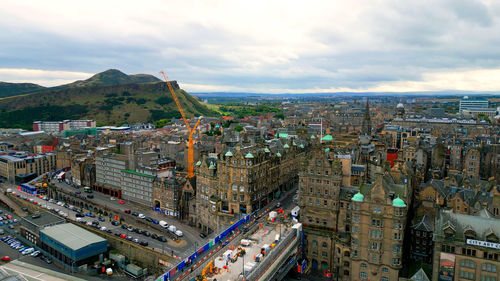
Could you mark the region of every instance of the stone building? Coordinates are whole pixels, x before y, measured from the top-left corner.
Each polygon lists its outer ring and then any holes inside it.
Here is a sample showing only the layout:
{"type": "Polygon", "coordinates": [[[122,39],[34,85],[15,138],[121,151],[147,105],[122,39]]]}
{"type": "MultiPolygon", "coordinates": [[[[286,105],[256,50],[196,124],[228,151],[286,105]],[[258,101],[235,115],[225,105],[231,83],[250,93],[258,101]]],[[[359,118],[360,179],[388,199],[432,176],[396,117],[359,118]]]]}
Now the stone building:
{"type": "Polygon", "coordinates": [[[210,233],[227,224],[245,214],[249,214],[263,207],[274,199],[279,197],[283,191],[289,190],[298,179],[300,163],[305,156],[307,150],[306,143],[297,139],[287,138],[289,139],[276,139],[270,142],[266,146],[252,145],[243,148],[240,143],[232,147],[227,146],[222,149],[222,154],[210,153],[197,162],[196,177],[196,190],[198,221],[197,225],[204,233],[210,233]]]}
{"type": "Polygon", "coordinates": [[[500,246],[499,242],[500,232],[500,225],[497,219],[491,218],[483,212],[475,216],[455,214],[450,211],[440,211],[435,223],[434,244],[433,273],[432,281],[445,280],[473,280],[477,281],[492,280],[500,280],[500,246]]]}

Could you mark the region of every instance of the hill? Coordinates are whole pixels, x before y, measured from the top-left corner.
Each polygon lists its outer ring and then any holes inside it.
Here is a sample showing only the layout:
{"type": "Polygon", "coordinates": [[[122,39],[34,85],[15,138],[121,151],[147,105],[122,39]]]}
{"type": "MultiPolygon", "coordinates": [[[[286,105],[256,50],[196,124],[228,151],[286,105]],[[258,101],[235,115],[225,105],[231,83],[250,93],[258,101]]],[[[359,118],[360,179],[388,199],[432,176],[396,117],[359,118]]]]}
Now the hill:
{"type": "MultiPolygon", "coordinates": [[[[132,124],[138,122],[154,122],[162,119],[179,118],[180,116],[166,84],[162,82],[156,82],[157,78],[147,75],[127,75],[115,70],[110,70],[95,75],[89,79],[30,94],[5,98],[0,100],[0,127],[10,127],[32,129],[32,122],[37,120],[94,119],[100,124],[113,125],[120,125],[124,123],[132,124]],[[140,83],[135,81],[147,81],[140,83]]],[[[217,116],[218,113],[209,109],[198,101],[198,99],[190,95],[179,87],[176,81],[171,81],[173,86],[180,101],[188,117],[199,116],[217,116]]]]}
{"type": "Polygon", "coordinates": [[[31,83],[14,83],[0,82],[0,98],[13,96],[25,94],[34,92],[46,89],[45,87],[35,84],[31,83]]]}

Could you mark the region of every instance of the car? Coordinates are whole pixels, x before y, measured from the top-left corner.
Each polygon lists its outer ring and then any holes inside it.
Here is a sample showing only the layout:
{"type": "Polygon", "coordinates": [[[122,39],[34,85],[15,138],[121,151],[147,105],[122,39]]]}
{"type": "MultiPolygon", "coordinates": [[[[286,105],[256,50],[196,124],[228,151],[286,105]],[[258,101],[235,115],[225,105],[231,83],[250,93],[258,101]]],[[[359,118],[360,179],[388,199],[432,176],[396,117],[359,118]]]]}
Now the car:
{"type": "Polygon", "coordinates": [[[125,209],[124,211],[125,213],[130,214],[131,212],[131,210],[129,209],[125,209]]]}
{"type": "Polygon", "coordinates": [[[65,203],[63,206],[63,207],[68,208],[69,208],[69,204],[65,203]]]}
{"type": "Polygon", "coordinates": [[[10,225],[7,227],[12,230],[13,228],[14,230],[14,226],[10,225]]]}
{"type": "Polygon", "coordinates": [[[17,223],[18,221],[18,219],[13,219],[12,221],[13,223],[17,223]]]}
{"type": "Polygon", "coordinates": [[[168,240],[164,237],[166,236],[159,236],[158,239],[160,242],[165,242],[168,240]]]}
{"type": "Polygon", "coordinates": [[[88,195],[87,196],[88,199],[93,199],[94,197],[94,195],[90,194],[88,195]]]}
{"type": "Polygon", "coordinates": [[[93,220],[92,223],[94,225],[99,225],[99,221],[95,220],[93,220]]]}
{"type": "Polygon", "coordinates": [[[18,249],[18,252],[22,252],[27,249],[29,249],[29,247],[25,246],[21,247],[23,248],[18,249]]]}
{"type": "Polygon", "coordinates": [[[152,222],[155,224],[159,224],[159,220],[155,219],[152,219],[152,222]]]}
{"type": "Polygon", "coordinates": [[[146,241],[140,241],[139,245],[140,244],[142,246],[148,246],[149,243],[146,241]]]}
{"type": "Polygon", "coordinates": [[[149,237],[151,235],[149,231],[144,231],[142,234],[147,237],[149,237]]]}
{"type": "Polygon", "coordinates": [[[52,262],[52,260],[51,259],[46,257],[44,260],[47,264],[51,264],[52,262]]]}
{"type": "Polygon", "coordinates": [[[151,233],[151,238],[154,239],[158,239],[158,235],[153,233],[152,235],[151,233]]]}
{"type": "Polygon", "coordinates": [[[109,229],[107,229],[104,231],[110,234],[112,234],[112,231],[109,229]]]}
{"type": "Polygon", "coordinates": [[[127,235],[125,234],[120,234],[120,238],[122,238],[126,239],[127,237],[127,235]]]}
{"type": "Polygon", "coordinates": [[[122,224],[121,228],[123,229],[127,229],[128,227],[126,224],[122,224]]]}
{"type": "Polygon", "coordinates": [[[127,238],[127,240],[132,241],[134,238],[131,236],[127,236],[126,240],[127,238]]]}
{"type": "Polygon", "coordinates": [[[199,236],[204,239],[204,238],[208,237],[203,233],[202,234],[201,232],[199,236]]]}
{"type": "Polygon", "coordinates": [[[139,216],[139,213],[137,212],[133,212],[132,215],[135,216],[139,216]]]}
{"type": "Polygon", "coordinates": [[[115,220],[114,219],[111,223],[112,225],[117,226],[119,225],[119,222],[115,220]]]}
{"type": "Polygon", "coordinates": [[[31,254],[32,257],[36,257],[40,255],[40,252],[38,251],[36,251],[32,253],[31,254]]]}
{"type": "Polygon", "coordinates": [[[152,222],[153,221],[152,218],[148,217],[146,217],[145,220],[149,222],[152,222]]]}
{"type": "Polygon", "coordinates": [[[111,202],[112,201],[115,201],[117,199],[113,197],[110,197],[111,202]]]}
{"type": "Polygon", "coordinates": [[[75,194],[81,194],[81,191],[76,191],[75,194]]]}
{"type": "Polygon", "coordinates": [[[21,209],[25,212],[28,212],[28,208],[23,208],[21,209]]]}
{"type": "Polygon", "coordinates": [[[136,238],[132,240],[133,242],[138,243],[139,243],[139,239],[137,238],[136,238]]]}
{"type": "Polygon", "coordinates": [[[134,228],[130,226],[127,228],[127,230],[132,232],[133,230],[134,232],[134,228]]]}
{"type": "Polygon", "coordinates": [[[85,217],[85,215],[81,213],[76,213],[75,216],[81,218],[81,217],[85,217]]]}
{"type": "Polygon", "coordinates": [[[136,233],[140,234],[144,233],[143,232],[141,229],[137,228],[135,230],[136,233]]]}
{"type": "Polygon", "coordinates": [[[21,253],[24,255],[30,254],[34,252],[35,250],[34,248],[30,248],[25,250],[21,253]]]}
{"type": "Polygon", "coordinates": [[[119,204],[125,204],[125,201],[121,200],[120,199],[119,204]]]}
{"type": "Polygon", "coordinates": [[[98,220],[102,222],[106,221],[105,220],[102,216],[99,216],[98,220]]]}
{"type": "Polygon", "coordinates": [[[99,229],[102,231],[107,231],[107,228],[104,226],[103,226],[99,229]]]}
{"type": "Polygon", "coordinates": [[[139,218],[144,219],[146,218],[144,214],[142,214],[142,213],[138,215],[139,218]]]}
{"type": "Polygon", "coordinates": [[[12,219],[13,217],[12,216],[7,214],[7,216],[6,214],[7,219],[12,219]]]}
{"type": "Polygon", "coordinates": [[[2,261],[9,261],[12,259],[8,256],[2,256],[4,257],[0,258],[2,261]]]}
{"type": "Polygon", "coordinates": [[[88,212],[84,214],[86,215],[86,216],[94,218],[96,216],[88,212]]]}
{"type": "Polygon", "coordinates": [[[276,206],[278,208],[282,207],[281,206],[281,203],[279,201],[276,206]]]}

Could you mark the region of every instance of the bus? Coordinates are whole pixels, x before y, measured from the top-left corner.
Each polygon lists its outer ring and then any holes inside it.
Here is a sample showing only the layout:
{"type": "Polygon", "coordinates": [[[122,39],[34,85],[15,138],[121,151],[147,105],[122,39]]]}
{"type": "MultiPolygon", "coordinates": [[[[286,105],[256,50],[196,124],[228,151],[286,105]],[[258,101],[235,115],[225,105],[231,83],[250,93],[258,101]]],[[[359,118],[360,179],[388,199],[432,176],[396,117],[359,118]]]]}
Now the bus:
{"type": "Polygon", "coordinates": [[[92,191],[90,187],[86,186],[84,188],[84,192],[88,193],[92,193],[92,191]]]}

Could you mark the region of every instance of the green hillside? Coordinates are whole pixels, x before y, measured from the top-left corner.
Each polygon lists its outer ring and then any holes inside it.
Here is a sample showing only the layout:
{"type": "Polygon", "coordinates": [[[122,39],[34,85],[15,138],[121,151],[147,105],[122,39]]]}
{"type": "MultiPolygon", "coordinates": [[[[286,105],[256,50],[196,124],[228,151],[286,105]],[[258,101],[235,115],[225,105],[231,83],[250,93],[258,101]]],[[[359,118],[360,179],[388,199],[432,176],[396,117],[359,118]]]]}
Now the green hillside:
{"type": "Polygon", "coordinates": [[[14,83],[0,82],[0,98],[13,96],[20,95],[28,93],[30,93],[46,89],[45,87],[36,84],[28,83],[14,83]]]}
{"type": "MultiPolygon", "coordinates": [[[[166,84],[162,82],[138,83],[128,83],[129,79],[122,75],[110,77],[106,75],[100,75],[99,79],[94,79],[84,86],[80,80],[61,89],[49,90],[27,95],[6,98],[0,100],[0,127],[4,128],[9,127],[32,129],[32,122],[36,120],[93,119],[99,123],[109,125],[119,125],[124,123],[149,122],[170,118],[179,118],[180,116],[166,84]],[[108,83],[121,80],[122,85],[99,85],[103,82],[108,83]]],[[[172,81],[178,97],[188,117],[199,116],[217,116],[218,113],[209,109],[179,87],[176,81],[172,81]]],[[[143,76],[135,79],[152,79],[149,77],[143,76]]]]}

